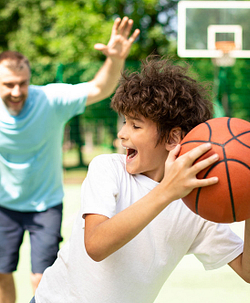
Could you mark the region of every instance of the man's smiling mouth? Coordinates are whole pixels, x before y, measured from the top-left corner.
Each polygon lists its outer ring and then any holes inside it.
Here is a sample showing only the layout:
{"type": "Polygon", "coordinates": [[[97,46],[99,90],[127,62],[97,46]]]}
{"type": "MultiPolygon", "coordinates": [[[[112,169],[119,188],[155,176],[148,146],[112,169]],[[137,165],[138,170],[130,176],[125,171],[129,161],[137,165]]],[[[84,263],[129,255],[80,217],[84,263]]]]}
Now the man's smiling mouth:
{"type": "Polygon", "coordinates": [[[18,104],[23,102],[24,98],[20,97],[21,98],[9,98],[8,101],[9,102],[12,104],[18,104]]]}

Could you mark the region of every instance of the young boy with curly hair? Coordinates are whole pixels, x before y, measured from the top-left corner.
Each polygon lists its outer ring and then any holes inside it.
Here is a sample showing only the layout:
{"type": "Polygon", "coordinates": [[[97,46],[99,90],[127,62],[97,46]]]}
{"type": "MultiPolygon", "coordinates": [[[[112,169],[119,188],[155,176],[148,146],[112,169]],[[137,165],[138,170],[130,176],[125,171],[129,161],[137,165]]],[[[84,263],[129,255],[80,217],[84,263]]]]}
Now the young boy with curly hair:
{"type": "Polygon", "coordinates": [[[112,107],[126,119],[118,135],[127,155],[115,154],[97,156],[90,164],[88,174],[82,185],[82,194],[81,209],[75,223],[70,239],[60,251],[54,265],[46,270],[36,293],[35,300],[39,303],[73,302],[96,303],[108,302],[131,303],[153,303],[164,283],[184,255],[193,253],[201,261],[206,269],[213,269],[228,264],[246,281],[250,282],[250,221],[246,220],[246,232],[245,243],[230,230],[229,226],[207,221],[190,211],[180,199],[186,195],[194,188],[212,185],[218,182],[218,177],[197,180],[196,173],[218,160],[218,154],[194,164],[195,160],[212,147],[208,144],[204,144],[179,157],[180,141],[186,133],[198,124],[212,117],[212,104],[207,97],[207,91],[197,82],[188,76],[186,69],[172,64],[169,60],[152,58],[144,63],[141,73],[125,73],[112,100],[112,107]]]}

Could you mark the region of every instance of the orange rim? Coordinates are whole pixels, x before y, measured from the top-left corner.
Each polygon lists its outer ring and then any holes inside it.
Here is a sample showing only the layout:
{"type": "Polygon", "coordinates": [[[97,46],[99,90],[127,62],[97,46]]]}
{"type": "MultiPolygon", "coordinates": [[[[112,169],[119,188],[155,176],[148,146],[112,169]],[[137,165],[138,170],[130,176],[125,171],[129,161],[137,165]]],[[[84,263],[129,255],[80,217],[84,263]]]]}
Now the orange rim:
{"type": "Polygon", "coordinates": [[[225,53],[228,53],[236,48],[235,43],[234,41],[216,41],[215,44],[216,49],[218,50],[222,50],[224,54],[225,53]]]}

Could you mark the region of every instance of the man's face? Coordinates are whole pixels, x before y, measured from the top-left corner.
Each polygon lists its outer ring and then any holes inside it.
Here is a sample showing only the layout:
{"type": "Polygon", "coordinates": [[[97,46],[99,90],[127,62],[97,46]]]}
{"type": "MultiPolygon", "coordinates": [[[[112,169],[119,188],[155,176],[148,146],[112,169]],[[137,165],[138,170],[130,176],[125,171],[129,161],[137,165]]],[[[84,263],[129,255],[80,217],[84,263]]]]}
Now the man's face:
{"type": "Polygon", "coordinates": [[[10,114],[16,117],[20,113],[23,107],[28,96],[28,90],[30,79],[30,71],[28,66],[24,63],[20,63],[20,65],[13,68],[13,67],[10,68],[7,60],[0,63],[0,96],[10,114]]]}

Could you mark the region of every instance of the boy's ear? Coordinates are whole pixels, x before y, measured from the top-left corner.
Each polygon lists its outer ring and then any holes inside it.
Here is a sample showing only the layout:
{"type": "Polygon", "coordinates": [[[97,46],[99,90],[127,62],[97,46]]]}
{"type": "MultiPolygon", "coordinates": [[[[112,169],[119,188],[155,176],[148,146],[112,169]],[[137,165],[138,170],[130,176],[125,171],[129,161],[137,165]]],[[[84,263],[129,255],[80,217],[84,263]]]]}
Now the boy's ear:
{"type": "Polygon", "coordinates": [[[182,138],[182,129],[180,127],[176,127],[171,129],[168,135],[168,138],[166,138],[166,150],[170,151],[176,147],[176,145],[177,145],[181,142],[182,138]]]}

